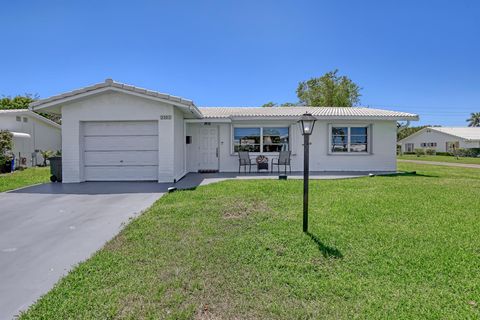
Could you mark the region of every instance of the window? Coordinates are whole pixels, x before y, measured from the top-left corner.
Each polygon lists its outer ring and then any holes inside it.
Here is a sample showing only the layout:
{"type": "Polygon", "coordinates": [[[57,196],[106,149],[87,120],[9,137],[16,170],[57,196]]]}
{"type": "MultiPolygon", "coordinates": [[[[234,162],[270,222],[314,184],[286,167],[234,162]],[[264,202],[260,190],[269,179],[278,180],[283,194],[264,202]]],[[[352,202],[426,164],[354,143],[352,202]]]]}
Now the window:
{"type": "Polygon", "coordinates": [[[331,126],[331,146],[330,151],[333,153],[365,153],[369,151],[368,144],[368,131],[369,131],[367,126],[331,126]]]}
{"type": "Polygon", "coordinates": [[[405,152],[414,152],[414,144],[412,143],[406,143],[405,146],[405,152]]]}
{"type": "Polygon", "coordinates": [[[233,140],[234,152],[242,151],[257,152],[277,152],[289,149],[289,127],[253,127],[249,128],[245,127],[234,127],[233,140]]]}
{"type": "Polygon", "coordinates": [[[447,140],[446,145],[447,152],[453,152],[459,149],[459,141],[448,141],[447,140]]]}
{"type": "Polygon", "coordinates": [[[20,116],[16,116],[16,120],[17,122],[21,122],[21,117],[20,116]]]}
{"type": "Polygon", "coordinates": [[[28,118],[27,117],[23,117],[23,122],[26,123],[28,122],[28,118]]]}
{"type": "Polygon", "coordinates": [[[260,152],[260,148],[261,132],[260,128],[234,128],[234,152],[243,151],[256,152],[260,152]]]}
{"type": "Polygon", "coordinates": [[[263,152],[277,152],[284,151],[288,150],[289,134],[289,128],[263,128],[262,132],[262,136],[263,146],[262,148],[263,152]]]}
{"type": "Polygon", "coordinates": [[[436,147],[437,145],[437,143],[435,142],[427,142],[429,143],[423,142],[425,143],[421,143],[421,147],[436,147]]]}

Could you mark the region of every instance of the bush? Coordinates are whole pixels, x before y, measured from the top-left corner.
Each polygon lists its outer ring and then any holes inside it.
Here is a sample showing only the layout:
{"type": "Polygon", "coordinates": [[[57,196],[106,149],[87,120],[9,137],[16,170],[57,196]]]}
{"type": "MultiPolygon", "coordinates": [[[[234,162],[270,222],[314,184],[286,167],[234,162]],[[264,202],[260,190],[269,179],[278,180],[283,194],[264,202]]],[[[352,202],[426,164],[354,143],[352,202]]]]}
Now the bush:
{"type": "Polygon", "coordinates": [[[441,156],[452,156],[452,153],[446,152],[436,152],[436,155],[441,156]]]}
{"type": "Polygon", "coordinates": [[[425,150],[426,155],[436,155],[436,150],[434,149],[429,149],[431,148],[425,150]]]}
{"type": "Polygon", "coordinates": [[[425,155],[425,150],[420,148],[416,148],[415,151],[415,155],[416,153],[417,157],[419,157],[423,155],[425,155]]]}
{"type": "Polygon", "coordinates": [[[480,148],[472,148],[468,149],[464,148],[460,148],[456,150],[456,155],[460,157],[476,157],[480,155],[480,148]]]}
{"type": "MultiPolygon", "coordinates": [[[[7,130],[0,130],[0,167],[4,168],[5,167],[9,166],[11,161],[12,161],[13,157],[12,148],[13,150],[13,134],[7,130]]],[[[8,172],[10,171],[9,169],[8,172]]]]}
{"type": "Polygon", "coordinates": [[[413,155],[417,153],[413,152],[405,152],[402,154],[407,155],[413,155]]]}

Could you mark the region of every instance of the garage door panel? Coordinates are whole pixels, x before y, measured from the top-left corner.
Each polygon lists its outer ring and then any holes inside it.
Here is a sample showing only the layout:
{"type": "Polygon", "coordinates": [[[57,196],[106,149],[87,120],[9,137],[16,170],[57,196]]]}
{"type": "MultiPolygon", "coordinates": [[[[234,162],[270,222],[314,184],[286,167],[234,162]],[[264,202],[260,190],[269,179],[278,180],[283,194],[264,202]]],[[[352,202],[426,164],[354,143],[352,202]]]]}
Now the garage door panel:
{"type": "Polygon", "coordinates": [[[84,179],[87,181],[123,181],[146,180],[158,180],[158,163],[159,159],[158,148],[159,141],[158,136],[158,122],[154,121],[114,121],[110,122],[85,122],[83,128],[84,136],[83,140],[84,148],[84,179]]]}
{"type": "Polygon", "coordinates": [[[84,141],[85,145],[84,144],[85,151],[125,151],[129,150],[148,151],[153,151],[158,150],[158,136],[86,136],[84,141]]]}
{"type": "Polygon", "coordinates": [[[85,180],[88,181],[148,181],[157,180],[158,174],[158,166],[125,166],[121,167],[109,166],[94,166],[92,167],[85,167],[85,180]]]}
{"type": "Polygon", "coordinates": [[[149,121],[140,121],[136,122],[128,121],[120,121],[116,122],[85,122],[84,127],[84,136],[97,136],[128,135],[158,135],[158,126],[157,122],[149,121]]]}
{"type": "Polygon", "coordinates": [[[158,151],[141,151],[143,152],[129,151],[126,152],[122,151],[111,151],[107,152],[97,151],[92,151],[88,152],[85,152],[85,166],[96,166],[103,165],[101,166],[114,165],[132,165],[137,166],[148,165],[152,165],[156,166],[158,163],[158,151]]]}

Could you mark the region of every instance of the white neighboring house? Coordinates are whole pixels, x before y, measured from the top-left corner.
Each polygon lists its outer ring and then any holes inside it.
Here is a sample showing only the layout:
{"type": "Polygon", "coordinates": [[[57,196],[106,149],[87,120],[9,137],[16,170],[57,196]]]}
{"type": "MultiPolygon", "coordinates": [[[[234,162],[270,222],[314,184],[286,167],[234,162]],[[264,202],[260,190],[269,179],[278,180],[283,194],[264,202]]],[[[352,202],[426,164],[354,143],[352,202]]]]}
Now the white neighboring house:
{"type": "Polygon", "coordinates": [[[418,148],[425,149],[434,149],[438,152],[452,152],[455,147],[455,149],[462,148],[468,149],[471,148],[480,148],[480,127],[426,127],[403,139],[398,142],[401,146],[403,152],[414,152],[414,150],[418,148]]]}
{"type": "Polygon", "coordinates": [[[300,116],[307,111],[317,118],[311,141],[311,171],[396,171],[396,121],[419,120],[416,114],[366,108],[285,107],[279,108],[198,108],[189,100],[116,82],[108,78],[105,82],[34,102],[30,105],[33,110],[62,114],[62,124],[63,182],[142,180],[165,182],[177,181],[189,172],[208,171],[233,172],[239,170],[237,149],[251,149],[251,156],[262,154],[270,158],[277,157],[280,150],[292,150],[292,171],[300,171],[303,167],[302,137],[297,122],[300,116]]]}
{"type": "Polygon", "coordinates": [[[14,152],[18,166],[19,165],[31,166],[43,164],[43,157],[35,151],[44,150],[52,150],[54,151],[61,150],[61,126],[58,124],[28,109],[14,109],[12,110],[0,110],[0,130],[8,130],[13,134],[14,140],[14,152]]]}

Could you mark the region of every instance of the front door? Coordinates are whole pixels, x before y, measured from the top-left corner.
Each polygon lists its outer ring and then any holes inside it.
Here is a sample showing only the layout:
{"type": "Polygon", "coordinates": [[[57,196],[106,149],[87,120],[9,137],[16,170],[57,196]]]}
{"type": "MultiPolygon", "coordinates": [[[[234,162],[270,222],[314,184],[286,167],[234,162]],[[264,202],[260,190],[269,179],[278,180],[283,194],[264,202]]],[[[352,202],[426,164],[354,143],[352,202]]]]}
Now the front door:
{"type": "Polygon", "coordinates": [[[200,141],[198,153],[200,161],[199,164],[199,171],[218,171],[219,165],[219,152],[218,144],[219,139],[218,136],[218,126],[205,125],[200,127],[199,132],[200,141]]]}

